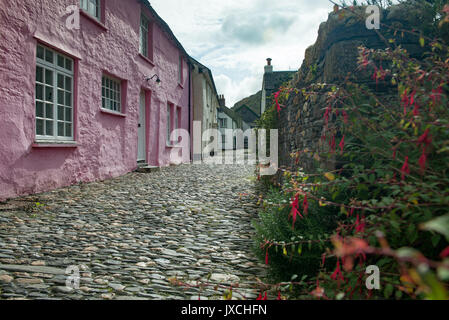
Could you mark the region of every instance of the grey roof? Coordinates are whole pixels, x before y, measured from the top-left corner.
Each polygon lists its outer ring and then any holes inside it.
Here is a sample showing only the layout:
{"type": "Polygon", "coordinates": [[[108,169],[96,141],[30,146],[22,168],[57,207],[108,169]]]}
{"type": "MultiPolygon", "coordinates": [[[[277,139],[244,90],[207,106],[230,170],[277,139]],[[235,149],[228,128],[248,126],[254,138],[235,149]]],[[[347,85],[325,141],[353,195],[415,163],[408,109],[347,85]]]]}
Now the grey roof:
{"type": "Polygon", "coordinates": [[[237,125],[240,129],[242,125],[242,120],[241,116],[232,110],[226,107],[219,107],[218,111],[227,115],[232,119],[237,122],[237,125]]]}
{"type": "Polygon", "coordinates": [[[296,72],[297,71],[275,71],[277,72],[265,73],[264,76],[263,80],[264,82],[265,88],[267,91],[277,91],[279,88],[283,83],[291,80],[296,72]]]}
{"type": "Polygon", "coordinates": [[[201,63],[197,60],[190,56],[189,57],[189,61],[193,64],[195,65],[196,64],[201,72],[203,72],[205,69],[208,74],[210,78],[216,95],[218,100],[218,94],[212,73],[212,71],[207,67],[201,63]]]}
{"type": "Polygon", "coordinates": [[[178,48],[184,54],[187,59],[190,57],[184,48],[178,40],[172,31],[169,26],[157,13],[151,5],[149,1],[147,0],[139,0],[137,1],[143,4],[144,4],[147,9],[148,9],[155,19],[155,21],[162,29],[172,40],[178,48]]]}

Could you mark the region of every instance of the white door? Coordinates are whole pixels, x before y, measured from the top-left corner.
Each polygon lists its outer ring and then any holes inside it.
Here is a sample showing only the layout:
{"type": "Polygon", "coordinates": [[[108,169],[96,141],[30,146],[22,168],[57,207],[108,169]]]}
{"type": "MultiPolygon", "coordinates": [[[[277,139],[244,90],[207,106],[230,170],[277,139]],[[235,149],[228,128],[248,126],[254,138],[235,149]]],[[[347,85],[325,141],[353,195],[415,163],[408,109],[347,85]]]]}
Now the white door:
{"type": "Polygon", "coordinates": [[[140,110],[139,114],[138,133],[138,155],[137,160],[140,161],[146,161],[146,111],[145,96],[145,92],[141,92],[140,99],[140,110]]]}

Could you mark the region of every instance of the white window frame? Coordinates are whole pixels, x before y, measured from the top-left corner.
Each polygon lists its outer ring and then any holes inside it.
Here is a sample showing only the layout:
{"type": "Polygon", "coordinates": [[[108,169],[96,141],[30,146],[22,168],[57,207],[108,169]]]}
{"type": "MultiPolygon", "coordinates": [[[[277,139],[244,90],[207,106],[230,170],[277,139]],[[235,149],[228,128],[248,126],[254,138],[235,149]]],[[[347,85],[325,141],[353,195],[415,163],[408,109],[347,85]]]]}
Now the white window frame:
{"type": "Polygon", "coordinates": [[[102,74],[102,102],[101,109],[121,114],[122,112],[122,81],[106,74],[102,74]]]}
{"type": "Polygon", "coordinates": [[[43,45],[37,43],[36,64],[35,91],[35,131],[36,141],[74,141],[74,71],[75,65],[73,59],[65,55],[43,45]],[[47,126],[48,122],[53,122],[53,135],[47,135],[47,126]],[[43,134],[38,134],[38,121],[43,121],[43,134]],[[47,117],[47,105],[52,105],[52,118],[47,117]],[[46,83],[47,72],[51,72],[52,76],[52,84],[46,83]],[[58,127],[59,123],[63,125],[64,136],[59,136],[58,127]],[[38,81],[38,68],[43,69],[42,77],[42,81],[38,81]],[[59,76],[63,77],[63,84],[64,88],[58,86],[58,82],[59,76]],[[38,86],[42,86],[42,94],[41,99],[38,99],[38,86]],[[52,97],[46,98],[47,88],[51,88],[52,97]],[[39,115],[38,108],[38,103],[42,103],[42,116],[39,115]],[[61,107],[63,111],[62,119],[57,115],[61,107]],[[43,58],[39,57],[40,49],[43,49],[43,58]],[[67,79],[70,79],[70,88],[67,88],[67,79]],[[70,131],[70,136],[65,135],[68,127],[70,131]],[[62,99],[59,98],[59,92],[62,92],[62,99]],[[64,67],[58,65],[62,60],[64,67]],[[52,57],[52,63],[46,59],[52,57]],[[67,120],[67,115],[70,115],[70,120],[67,120]],[[63,99],[63,103],[58,102],[63,99]]]}
{"type": "Polygon", "coordinates": [[[140,40],[139,50],[141,54],[147,58],[151,58],[150,55],[149,45],[150,46],[149,40],[149,36],[151,28],[150,23],[150,19],[146,17],[144,13],[141,13],[140,28],[140,40]],[[143,23],[146,22],[146,25],[143,23]]]}
{"type": "Polygon", "coordinates": [[[101,22],[101,1],[103,0],[80,0],[80,7],[83,11],[87,13],[97,20],[101,22]]]}

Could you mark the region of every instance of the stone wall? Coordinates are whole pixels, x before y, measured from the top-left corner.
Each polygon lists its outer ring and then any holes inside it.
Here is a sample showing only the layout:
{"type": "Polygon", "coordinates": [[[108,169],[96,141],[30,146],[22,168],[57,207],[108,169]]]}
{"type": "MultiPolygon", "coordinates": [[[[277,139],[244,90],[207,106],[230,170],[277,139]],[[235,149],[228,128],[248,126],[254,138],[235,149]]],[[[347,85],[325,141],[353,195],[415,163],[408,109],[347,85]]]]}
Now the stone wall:
{"type": "MultiPolygon", "coordinates": [[[[420,47],[418,37],[399,32],[395,35],[385,28],[378,30],[368,30],[365,25],[365,19],[361,18],[365,10],[359,7],[352,13],[345,10],[343,18],[339,13],[331,13],[326,21],[320,25],[317,42],[306,50],[304,62],[292,81],[292,86],[300,90],[314,83],[340,84],[348,75],[352,81],[366,84],[383,95],[396,95],[394,88],[383,85],[377,85],[371,81],[372,72],[361,72],[357,70],[358,46],[376,49],[385,49],[388,45],[388,39],[394,38],[397,44],[407,49],[410,54],[415,57],[422,56],[424,49],[420,47]]],[[[288,103],[281,113],[279,129],[279,155],[281,168],[295,169],[301,166],[307,173],[316,169],[315,153],[320,147],[324,123],[323,117],[326,106],[326,89],[323,89],[321,94],[306,101],[301,93],[290,96],[288,103]],[[300,150],[300,155],[298,160],[290,155],[300,150]]],[[[418,9],[410,4],[402,4],[391,8],[382,12],[381,22],[390,25],[405,29],[426,23],[430,18],[418,13],[418,9]]],[[[335,159],[320,161],[321,167],[331,168],[335,167],[335,159]]]]}

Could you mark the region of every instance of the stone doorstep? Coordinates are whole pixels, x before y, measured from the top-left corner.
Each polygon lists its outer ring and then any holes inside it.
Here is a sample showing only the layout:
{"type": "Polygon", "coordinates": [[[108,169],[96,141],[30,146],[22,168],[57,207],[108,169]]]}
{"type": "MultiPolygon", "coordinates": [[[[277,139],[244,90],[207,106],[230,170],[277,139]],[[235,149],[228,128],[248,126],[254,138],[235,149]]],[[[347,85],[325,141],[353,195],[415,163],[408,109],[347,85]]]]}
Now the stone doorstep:
{"type": "Polygon", "coordinates": [[[138,164],[138,168],[135,171],[135,172],[140,173],[145,173],[160,172],[161,168],[159,167],[153,166],[149,166],[149,165],[145,163],[146,164],[138,164]]]}

